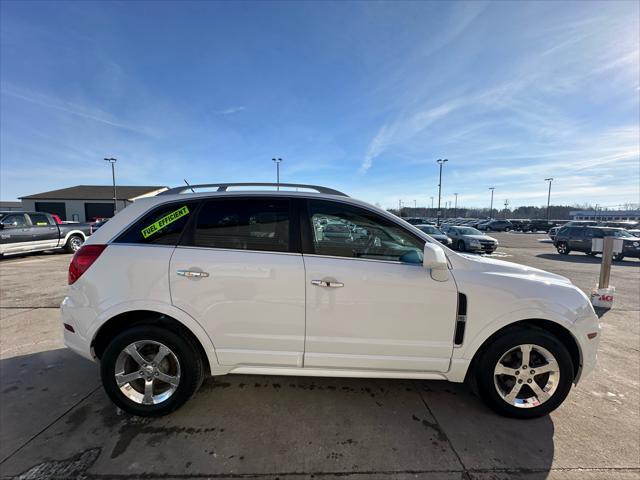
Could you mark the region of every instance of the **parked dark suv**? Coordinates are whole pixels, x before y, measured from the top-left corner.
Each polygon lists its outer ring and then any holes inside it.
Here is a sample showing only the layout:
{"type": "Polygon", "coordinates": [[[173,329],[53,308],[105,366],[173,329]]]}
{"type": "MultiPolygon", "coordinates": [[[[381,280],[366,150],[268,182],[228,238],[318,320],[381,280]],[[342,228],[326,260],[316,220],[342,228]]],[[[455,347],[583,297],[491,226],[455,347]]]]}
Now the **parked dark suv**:
{"type": "Polygon", "coordinates": [[[558,231],[554,239],[554,245],[559,253],[564,255],[568,254],[572,251],[579,251],[591,255],[595,255],[600,252],[592,252],[592,242],[593,238],[603,238],[608,236],[612,236],[623,240],[623,248],[622,252],[617,254],[615,260],[622,260],[626,257],[640,258],[640,238],[634,236],[624,229],[592,226],[573,226],[564,226],[558,231]]]}
{"type": "Polygon", "coordinates": [[[491,220],[491,221],[478,225],[478,230],[489,231],[498,231],[496,232],[504,231],[509,232],[507,231],[513,230],[513,226],[510,221],[506,220],[491,220]]]}

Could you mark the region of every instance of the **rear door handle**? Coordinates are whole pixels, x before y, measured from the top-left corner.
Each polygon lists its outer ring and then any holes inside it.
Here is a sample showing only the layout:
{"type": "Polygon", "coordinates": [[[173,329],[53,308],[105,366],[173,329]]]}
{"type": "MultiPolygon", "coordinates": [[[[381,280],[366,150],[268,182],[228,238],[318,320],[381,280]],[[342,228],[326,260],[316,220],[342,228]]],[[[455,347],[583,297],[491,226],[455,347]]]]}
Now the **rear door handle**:
{"type": "Polygon", "coordinates": [[[320,280],[312,280],[311,283],[312,285],[317,286],[332,288],[339,288],[344,287],[344,283],[340,282],[336,282],[320,280]]]}
{"type": "Polygon", "coordinates": [[[189,278],[204,278],[209,277],[209,273],[200,271],[192,270],[177,270],[176,273],[177,275],[182,276],[189,278]]]}

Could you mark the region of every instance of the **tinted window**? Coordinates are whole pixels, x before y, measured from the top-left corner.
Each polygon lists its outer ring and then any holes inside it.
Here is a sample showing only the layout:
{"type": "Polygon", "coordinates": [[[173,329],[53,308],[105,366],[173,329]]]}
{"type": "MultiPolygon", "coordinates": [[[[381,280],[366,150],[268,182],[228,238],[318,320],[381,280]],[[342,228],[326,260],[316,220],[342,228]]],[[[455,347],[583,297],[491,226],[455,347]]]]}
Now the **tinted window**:
{"type": "Polygon", "coordinates": [[[2,224],[8,227],[23,227],[27,225],[26,220],[23,214],[11,214],[13,215],[8,215],[2,218],[2,224]]]}
{"type": "Polygon", "coordinates": [[[51,225],[47,216],[43,214],[29,214],[29,216],[31,220],[32,225],[37,226],[46,226],[51,225]]]}
{"type": "Polygon", "coordinates": [[[192,244],[201,247],[283,252],[289,251],[290,203],[289,199],[265,198],[230,199],[212,200],[204,204],[198,216],[192,244]]]}
{"type": "Polygon", "coordinates": [[[162,206],[153,210],[138,221],[116,240],[116,243],[154,244],[167,245],[176,245],[180,238],[182,232],[189,219],[192,215],[195,208],[196,204],[192,202],[181,202],[162,206]]]}
{"type": "Polygon", "coordinates": [[[381,260],[400,261],[411,263],[421,263],[422,259],[424,243],[394,223],[372,212],[352,206],[340,203],[310,200],[308,205],[314,253],[321,255],[381,260]]]}

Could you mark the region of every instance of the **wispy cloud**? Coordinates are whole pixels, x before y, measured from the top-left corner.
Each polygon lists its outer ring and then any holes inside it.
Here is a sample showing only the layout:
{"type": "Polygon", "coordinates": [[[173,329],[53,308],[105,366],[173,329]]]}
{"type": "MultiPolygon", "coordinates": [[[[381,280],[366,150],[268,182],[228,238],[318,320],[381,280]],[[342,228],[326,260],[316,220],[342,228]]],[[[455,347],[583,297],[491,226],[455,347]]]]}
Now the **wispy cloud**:
{"type": "Polygon", "coordinates": [[[98,109],[68,101],[40,93],[26,91],[13,88],[9,86],[3,86],[0,92],[0,94],[5,95],[35,104],[41,107],[54,110],[113,127],[126,130],[140,134],[154,136],[151,131],[137,126],[120,121],[112,115],[98,109]]]}
{"type": "Polygon", "coordinates": [[[236,107],[232,107],[225,109],[216,111],[213,113],[220,115],[229,115],[241,112],[242,111],[246,110],[246,106],[238,106],[236,107]]]}

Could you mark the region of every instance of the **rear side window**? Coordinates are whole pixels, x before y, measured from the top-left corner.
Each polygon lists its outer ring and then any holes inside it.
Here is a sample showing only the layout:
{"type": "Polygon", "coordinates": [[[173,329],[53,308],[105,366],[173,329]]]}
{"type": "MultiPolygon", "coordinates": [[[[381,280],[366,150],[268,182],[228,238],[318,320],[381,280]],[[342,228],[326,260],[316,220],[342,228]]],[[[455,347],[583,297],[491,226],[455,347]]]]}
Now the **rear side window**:
{"type": "Polygon", "coordinates": [[[30,219],[33,226],[46,226],[51,225],[47,216],[43,214],[29,214],[30,219]]]}
{"type": "Polygon", "coordinates": [[[196,206],[195,202],[181,202],[162,206],[153,210],[138,221],[116,240],[116,243],[150,244],[167,245],[176,245],[188,221],[192,216],[196,206]]]}
{"type": "Polygon", "coordinates": [[[198,215],[191,242],[194,246],[201,247],[264,251],[285,252],[289,251],[290,225],[290,200],[286,199],[266,198],[241,198],[239,199],[224,199],[210,200],[203,205],[198,215]]]}

